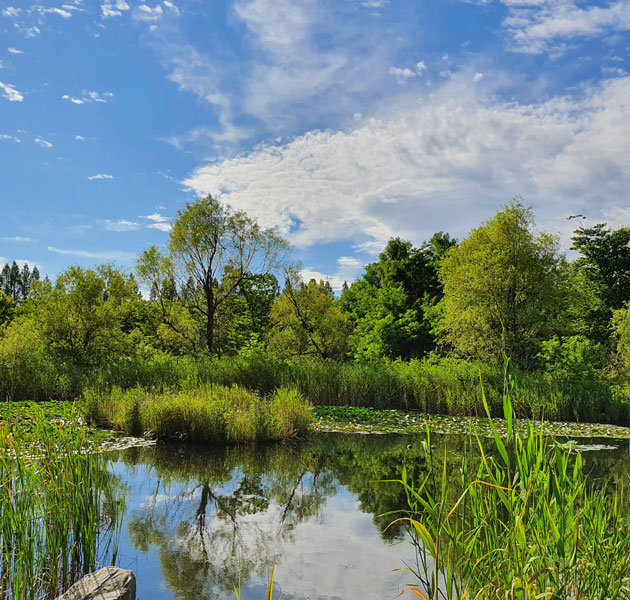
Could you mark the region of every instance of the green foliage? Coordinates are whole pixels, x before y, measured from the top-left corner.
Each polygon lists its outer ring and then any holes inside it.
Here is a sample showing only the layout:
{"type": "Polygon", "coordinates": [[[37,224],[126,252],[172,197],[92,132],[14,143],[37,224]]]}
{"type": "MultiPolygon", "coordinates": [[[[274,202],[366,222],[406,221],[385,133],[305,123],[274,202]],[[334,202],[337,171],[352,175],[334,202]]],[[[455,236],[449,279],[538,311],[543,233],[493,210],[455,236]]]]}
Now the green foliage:
{"type": "Polygon", "coordinates": [[[22,302],[28,298],[30,294],[31,288],[35,282],[39,281],[40,276],[38,268],[35,266],[32,272],[25,262],[21,270],[15,261],[11,265],[5,264],[0,274],[0,290],[13,299],[16,304],[22,302]]]}
{"type": "Polygon", "coordinates": [[[292,438],[305,434],[312,419],[309,404],[294,390],[278,389],[268,398],[262,398],[238,386],[226,387],[217,385],[200,387],[185,391],[156,394],[149,393],[140,388],[123,391],[118,387],[101,397],[97,410],[94,406],[94,391],[86,391],[86,415],[103,415],[114,426],[132,436],[148,432],[159,440],[184,439],[197,443],[219,444],[223,443],[260,442],[292,438]]]}
{"type": "Polygon", "coordinates": [[[536,234],[532,210],[524,208],[519,200],[515,200],[491,219],[472,231],[467,238],[447,253],[440,266],[440,276],[444,286],[444,320],[441,325],[448,343],[463,355],[479,357],[484,360],[499,360],[505,353],[523,368],[532,366],[541,341],[563,331],[563,313],[566,297],[567,268],[564,258],[559,254],[557,238],[545,233],[536,234]]]}
{"type": "Polygon", "coordinates": [[[615,342],[615,367],[619,375],[626,379],[630,378],[630,304],[624,307],[614,311],[611,324],[613,341],[615,342]]]}
{"type": "MultiPolygon", "coordinates": [[[[288,247],[287,243],[274,230],[261,228],[243,212],[236,212],[207,196],[179,211],[170,234],[168,260],[174,274],[182,284],[181,294],[187,306],[204,316],[207,349],[212,353],[216,348],[215,331],[220,309],[239,289],[244,290],[246,279],[256,274],[265,274],[279,266],[288,247]]],[[[165,259],[158,256],[151,249],[151,257],[143,255],[140,265],[143,277],[159,281],[163,267],[165,259]]]]}
{"type": "Polygon", "coordinates": [[[601,341],[607,340],[609,336],[609,323],[613,311],[621,309],[630,297],[630,227],[623,227],[612,231],[604,222],[590,227],[579,226],[574,233],[572,249],[579,251],[582,256],[575,261],[575,269],[582,274],[588,285],[595,300],[584,317],[588,319],[590,335],[601,341]]]}
{"type": "Polygon", "coordinates": [[[607,353],[604,347],[600,344],[580,335],[565,337],[554,337],[541,343],[541,350],[538,356],[545,371],[554,378],[584,380],[596,379],[602,376],[602,372],[607,360],[607,353]]]}
{"type": "Polygon", "coordinates": [[[271,326],[268,336],[267,350],[271,356],[283,358],[312,357],[341,360],[345,358],[349,350],[353,328],[335,302],[330,284],[312,280],[307,284],[301,283],[296,286],[289,280],[283,293],[274,303],[271,308],[270,320],[271,326]]]}
{"type": "Polygon", "coordinates": [[[63,359],[69,359],[78,364],[97,364],[104,360],[127,354],[133,345],[133,337],[121,329],[123,320],[133,301],[138,300],[138,291],[134,280],[109,265],[103,265],[94,270],[87,270],[75,265],[59,276],[54,290],[45,298],[38,302],[35,317],[46,342],[53,351],[63,359]]]}
{"type": "Polygon", "coordinates": [[[379,256],[378,262],[367,265],[365,274],[342,293],[342,307],[357,329],[357,341],[355,357],[362,360],[374,360],[385,356],[391,358],[404,358],[419,357],[434,348],[434,339],[425,312],[442,296],[442,288],[438,278],[438,265],[446,250],[456,244],[448,235],[441,232],[435,234],[430,241],[419,248],[413,248],[412,244],[399,238],[392,238],[379,256]]]}
{"type": "Polygon", "coordinates": [[[630,594],[630,564],[627,559],[630,549],[630,508],[627,495],[612,485],[598,489],[588,483],[580,454],[573,455],[570,449],[557,443],[550,447],[544,437],[536,434],[532,422],[526,435],[522,436],[510,427],[514,417],[510,397],[505,395],[504,408],[508,429],[504,438],[495,430],[490,449],[478,437],[466,443],[460,469],[460,480],[456,490],[449,484],[446,457],[441,465],[432,454],[430,437],[425,442],[430,473],[413,485],[404,470],[400,482],[406,491],[409,509],[402,519],[409,527],[417,555],[417,568],[408,568],[420,581],[411,588],[424,599],[546,598],[560,600],[568,598],[622,598],[630,594]],[[476,445],[479,449],[481,461],[471,460],[476,445]]]}
{"type": "Polygon", "coordinates": [[[16,304],[12,297],[8,295],[0,289],[0,326],[1,326],[11,321],[15,312],[16,304]]]}
{"type": "Polygon", "coordinates": [[[107,472],[105,459],[100,455],[86,452],[89,443],[85,430],[63,421],[51,422],[47,414],[35,406],[22,411],[21,421],[28,421],[30,428],[5,422],[0,429],[0,536],[2,542],[2,554],[0,560],[0,598],[8,600],[33,600],[55,598],[79,578],[93,570],[98,564],[115,562],[117,550],[115,544],[121,522],[121,498],[115,482],[107,472]]]}

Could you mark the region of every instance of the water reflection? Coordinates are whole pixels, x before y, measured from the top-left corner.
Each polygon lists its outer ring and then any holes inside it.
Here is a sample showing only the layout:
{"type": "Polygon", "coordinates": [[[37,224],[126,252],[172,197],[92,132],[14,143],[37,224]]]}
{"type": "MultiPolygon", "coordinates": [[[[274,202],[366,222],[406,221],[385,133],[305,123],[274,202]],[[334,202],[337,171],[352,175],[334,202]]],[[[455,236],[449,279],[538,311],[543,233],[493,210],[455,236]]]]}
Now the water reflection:
{"type": "MultiPolygon", "coordinates": [[[[394,527],[382,532],[391,519],[377,516],[406,506],[402,486],[381,481],[398,478],[404,465],[412,481],[427,474],[427,460],[420,439],[408,436],[364,436],[320,433],[300,443],[218,449],[204,449],[167,446],[133,449],[114,455],[114,472],[128,483],[125,537],[121,550],[121,566],[134,569],[138,578],[138,598],[197,600],[205,598],[234,598],[233,585],[241,573],[244,600],[264,598],[267,573],[275,563],[277,581],[283,598],[335,599],[392,599],[412,577],[391,572],[413,558],[412,546],[404,542],[404,532],[394,527]]],[[[628,443],[623,441],[615,451],[584,453],[585,461],[594,474],[607,473],[615,478],[627,478],[628,443]]],[[[435,455],[440,462],[446,452],[449,489],[457,493],[463,438],[459,436],[435,436],[435,455]]]]}

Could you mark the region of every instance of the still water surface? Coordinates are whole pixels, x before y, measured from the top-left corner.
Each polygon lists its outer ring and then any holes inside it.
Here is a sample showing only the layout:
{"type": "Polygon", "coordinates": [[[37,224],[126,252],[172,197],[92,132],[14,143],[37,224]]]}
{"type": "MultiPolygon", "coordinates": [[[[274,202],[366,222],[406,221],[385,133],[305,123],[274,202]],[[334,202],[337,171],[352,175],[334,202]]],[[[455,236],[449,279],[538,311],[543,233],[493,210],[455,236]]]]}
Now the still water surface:
{"type": "MultiPolygon", "coordinates": [[[[134,570],[138,584],[138,600],[186,600],[235,599],[233,587],[240,573],[243,600],[263,600],[268,573],[275,564],[275,598],[281,591],[283,599],[325,600],[387,600],[395,597],[414,576],[398,569],[414,562],[414,553],[404,531],[395,526],[383,531],[394,517],[377,516],[406,506],[402,486],[381,480],[399,478],[404,464],[412,480],[426,473],[426,458],[420,437],[389,435],[352,435],[319,433],[300,443],[214,449],[166,446],[133,449],[112,454],[112,471],[126,486],[126,510],[117,565],[134,570]]],[[[627,440],[620,442],[605,440],[617,449],[584,453],[586,465],[594,474],[626,479],[630,465],[627,440]]],[[[447,452],[450,477],[457,481],[462,436],[436,436],[433,441],[438,453],[447,452]]]]}

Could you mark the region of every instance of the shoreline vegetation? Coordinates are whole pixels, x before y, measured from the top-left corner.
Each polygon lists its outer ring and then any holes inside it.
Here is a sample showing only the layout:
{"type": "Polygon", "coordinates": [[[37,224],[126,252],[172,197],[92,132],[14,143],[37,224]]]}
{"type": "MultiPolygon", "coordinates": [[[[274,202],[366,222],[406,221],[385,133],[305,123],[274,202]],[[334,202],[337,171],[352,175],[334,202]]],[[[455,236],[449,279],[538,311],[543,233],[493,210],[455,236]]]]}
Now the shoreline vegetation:
{"type": "Polygon", "coordinates": [[[124,496],[115,479],[108,473],[106,458],[90,451],[91,443],[85,428],[61,419],[54,421],[38,406],[29,406],[21,408],[21,420],[2,421],[0,429],[0,541],[2,552],[0,559],[0,599],[5,600],[32,600],[55,598],[77,580],[94,569],[97,564],[115,562],[117,553],[117,541],[122,521],[124,496]]]}
{"type": "MultiPolygon", "coordinates": [[[[383,409],[418,410],[428,414],[446,414],[462,416],[485,416],[479,384],[483,380],[492,416],[502,416],[502,398],[505,372],[503,366],[451,358],[363,363],[341,363],[333,361],[288,361],[263,356],[241,357],[182,357],[159,355],[146,360],[121,361],[88,369],[78,369],[69,364],[45,365],[43,369],[0,371],[0,392],[5,400],[70,400],[80,397],[85,391],[106,395],[116,388],[125,390],[139,387],[152,394],[194,390],[208,385],[239,386],[265,397],[282,388],[294,389],[315,406],[347,406],[383,409]]],[[[521,418],[630,425],[630,388],[627,384],[604,378],[565,378],[552,376],[547,373],[514,371],[518,386],[513,399],[516,414],[521,418]]]]}
{"type": "Polygon", "coordinates": [[[515,418],[509,392],[504,396],[504,419],[506,426],[503,435],[492,425],[492,440],[488,442],[472,435],[464,445],[456,490],[451,486],[446,462],[433,455],[430,433],[424,443],[429,473],[417,481],[412,481],[404,469],[398,482],[406,493],[408,508],[388,515],[399,517],[391,523],[406,523],[416,552],[416,562],[401,569],[410,572],[417,582],[404,589],[425,600],[452,600],[502,598],[546,598],[553,600],[572,598],[628,598],[630,593],[630,499],[624,484],[614,480],[596,483],[589,479],[580,453],[557,442],[550,446],[541,431],[537,433],[533,421],[528,424],[524,435],[515,428],[515,418]],[[481,461],[470,460],[473,453],[480,453],[481,461]]]}

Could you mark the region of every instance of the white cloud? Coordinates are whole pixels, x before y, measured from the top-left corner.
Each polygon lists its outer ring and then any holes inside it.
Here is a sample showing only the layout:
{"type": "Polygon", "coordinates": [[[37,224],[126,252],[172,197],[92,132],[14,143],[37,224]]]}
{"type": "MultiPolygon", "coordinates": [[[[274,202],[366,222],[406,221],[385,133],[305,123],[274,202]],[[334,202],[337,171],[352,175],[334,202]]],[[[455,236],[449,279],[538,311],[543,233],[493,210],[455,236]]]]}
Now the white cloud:
{"type": "Polygon", "coordinates": [[[140,228],[140,224],[136,222],[122,219],[114,221],[110,220],[105,220],[104,223],[105,229],[110,231],[121,232],[134,231],[140,228]]]}
{"type": "Polygon", "coordinates": [[[144,216],[139,216],[139,218],[148,220],[153,222],[147,225],[147,228],[161,230],[159,231],[169,232],[172,228],[171,219],[162,215],[159,213],[157,213],[144,216]]]}
{"type": "Polygon", "coordinates": [[[537,54],[550,51],[558,52],[562,51],[564,42],[571,39],[593,37],[615,32],[630,30],[630,2],[626,0],[616,0],[605,6],[587,5],[583,8],[574,0],[544,0],[525,2],[518,2],[514,0],[503,0],[510,10],[503,24],[509,34],[511,49],[518,52],[537,54]]]}
{"type": "Polygon", "coordinates": [[[100,173],[95,175],[87,177],[89,178],[87,179],[91,181],[96,180],[110,180],[114,179],[114,176],[110,174],[100,173]]]}
{"type": "Polygon", "coordinates": [[[23,30],[24,34],[24,35],[28,40],[28,38],[32,38],[38,36],[40,33],[40,29],[36,26],[34,26],[23,30]]]}
{"type": "Polygon", "coordinates": [[[119,16],[121,16],[123,11],[130,10],[130,5],[124,0],[119,0],[115,1],[111,1],[105,2],[101,5],[101,15],[103,19],[119,16]]]}
{"type": "Polygon", "coordinates": [[[101,252],[96,252],[85,250],[70,250],[55,248],[57,247],[48,246],[48,251],[62,255],[75,256],[99,260],[113,260],[130,261],[134,259],[134,255],[130,253],[120,251],[108,252],[109,251],[101,252]]]}
{"type": "Polygon", "coordinates": [[[24,98],[23,94],[16,90],[12,85],[6,84],[0,81],[0,91],[2,91],[2,96],[11,102],[22,102],[24,98]]]}
{"type": "Polygon", "coordinates": [[[300,270],[300,275],[303,281],[307,282],[314,278],[317,281],[323,280],[329,282],[334,291],[338,293],[341,291],[344,282],[350,283],[358,277],[362,270],[364,265],[360,260],[354,257],[343,256],[337,259],[337,271],[333,274],[326,274],[308,267],[304,268],[300,270]]]}
{"type": "Polygon", "coordinates": [[[21,50],[11,47],[10,47],[7,49],[9,53],[16,55],[22,54],[25,53],[21,50]]]}
{"type": "Polygon", "coordinates": [[[12,17],[18,17],[22,11],[22,9],[11,6],[9,6],[2,10],[2,14],[3,16],[12,17]]]}
{"type": "Polygon", "coordinates": [[[162,18],[163,14],[163,8],[159,4],[153,7],[144,4],[140,5],[134,13],[134,17],[139,21],[152,22],[158,21],[162,18]]]}
{"type": "Polygon", "coordinates": [[[101,103],[105,103],[113,98],[113,93],[107,92],[101,94],[95,91],[84,91],[83,96],[79,98],[75,97],[65,94],[61,98],[74,104],[81,105],[87,103],[94,102],[101,103]]]}
{"type": "Polygon", "coordinates": [[[481,72],[476,72],[473,77],[473,81],[477,82],[481,81],[484,77],[484,74],[481,72]]]}
{"type": "Polygon", "coordinates": [[[179,10],[176,5],[168,0],[164,0],[163,5],[175,14],[179,16],[179,10]]]}
{"type": "Polygon", "coordinates": [[[14,136],[7,134],[0,134],[0,140],[5,141],[11,141],[15,143],[20,143],[20,139],[15,136],[14,136]]]}
{"type": "Polygon", "coordinates": [[[169,218],[164,216],[159,213],[155,213],[150,215],[144,216],[139,216],[139,218],[147,219],[158,223],[165,223],[169,222],[169,218]]]}
{"type": "Polygon", "coordinates": [[[66,94],[62,95],[62,99],[70,101],[71,103],[78,104],[84,104],[86,100],[73,97],[66,94]]]}
{"type": "Polygon", "coordinates": [[[0,237],[0,240],[10,242],[23,243],[27,243],[33,241],[32,238],[25,237],[19,236],[14,236],[10,237],[0,237]]]}
{"type": "Polygon", "coordinates": [[[149,225],[148,224],[147,228],[159,230],[164,232],[168,232],[172,230],[172,225],[169,223],[154,223],[149,225]]]}
{"type": "Polygon", "coordinates": [[[416,72],[408,68],[400,68],[391,66],[389,70],[389,74],[395,76],[398,83],[403,83],[407,80],[416,76],[416,72]]]}
{"type": "Polygon", "coordinates": [[[43,148],[47,148],[48,149],[53,147],[52,143],[42,138],[38,137],[36,137],[33,142],[43,148]]]}
{"type": "Polygon", "coordinates": [[[79,141],[83,141],[86,139],[82,136],[77,134],[76,136],[75,134],[75,140],[79,141]]]}
{"type": "Polygon", "coordinates": [[[198,168],[184,183],[201,196],[208,193],[256,218],[263,226],[276,226],[299,247],[325,242],[349,241],[360,249],[377,253],[391,236],[400,235],[420,244],[439,229],[460,236],[518,193],[534,206],[543,227],[557,230],[569,214],[588,211],[598,214],[625,196],[630,188],[630,102],[630,78],[612,79],[576,98],[558,97],[539,104],[504,103],[480,97],[481,84],[455,76],[421,104],[404,97],[393,104],[390,115],[364,120],[352,131],[311,131],[283,145],[264,145],[246,154],[198,168]]]}
{"type": "Polygon", "coordinates": [[[31,10],[37,11],[40,15],[51,14],[56,14],[60,16],[65,19],[72,18],[72,12],[61,8],[53,7],[49,8],[37,5],[38,6],[33,6],[31,10]]]}

